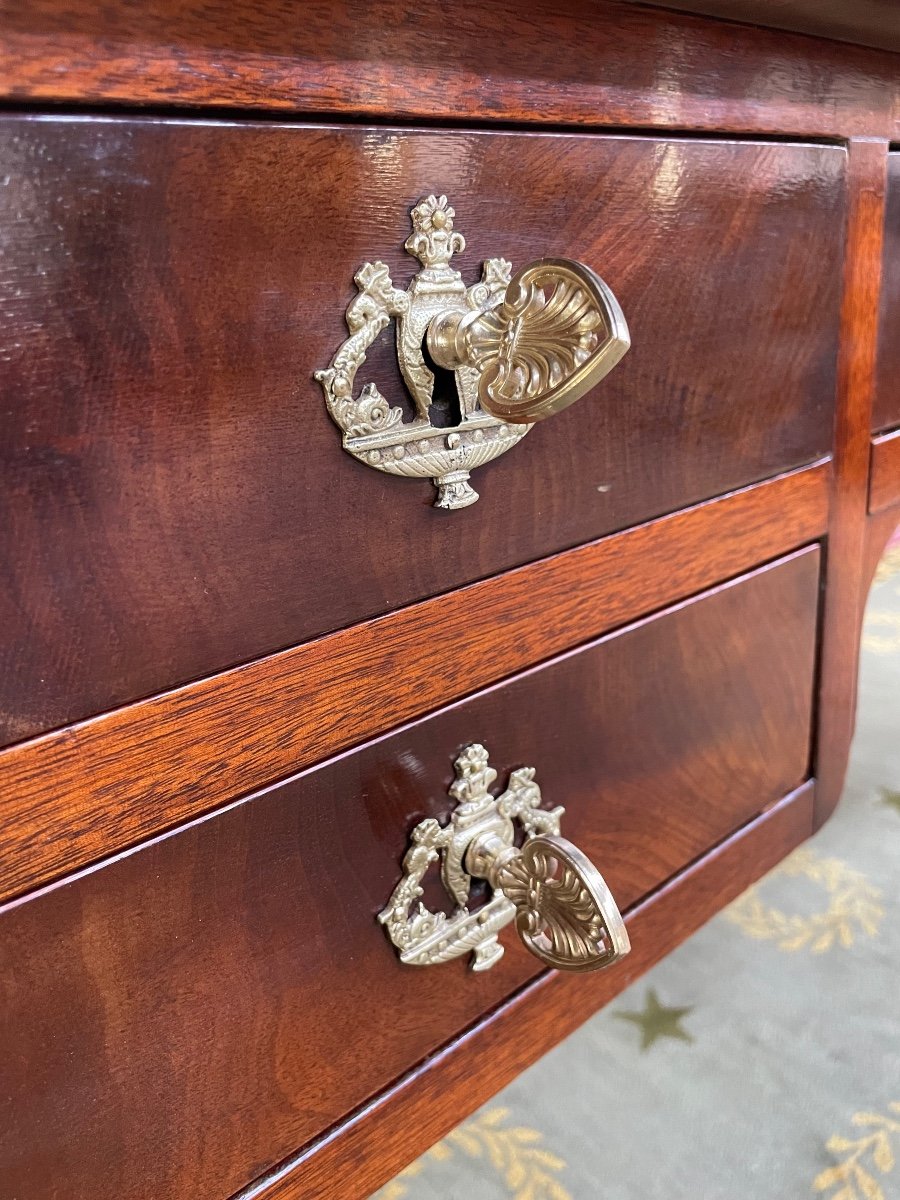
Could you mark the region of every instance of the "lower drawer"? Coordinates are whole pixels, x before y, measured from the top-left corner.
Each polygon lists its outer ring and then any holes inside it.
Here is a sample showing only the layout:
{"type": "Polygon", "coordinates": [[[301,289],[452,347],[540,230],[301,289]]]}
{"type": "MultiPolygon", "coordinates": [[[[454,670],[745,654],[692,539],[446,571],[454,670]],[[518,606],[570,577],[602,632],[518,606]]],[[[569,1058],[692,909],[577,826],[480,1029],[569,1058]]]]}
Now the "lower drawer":
{"type": "Polygon", "coordinates": [[[453,760],[462,746],[477,740],[487,746],[503,786],[509,768],[534,765],[547,807],[564,804],[563,833],[594,859],[624,910],[802,780],[808,769],[818,586],[818,550],[808,549],[570,653],[11,905],[0,913],[4,1086],[0,1091],[0,1149],[5,1195],[89,1200],[216,1200],[228,1197],[389,1083],[541,969],[505,929],[506,954],[492,970],[474,975],[463,959],[425,968],[403,966],[375,919],[395,886],[410,827],[424,816],[447,817],[453,760]]]}

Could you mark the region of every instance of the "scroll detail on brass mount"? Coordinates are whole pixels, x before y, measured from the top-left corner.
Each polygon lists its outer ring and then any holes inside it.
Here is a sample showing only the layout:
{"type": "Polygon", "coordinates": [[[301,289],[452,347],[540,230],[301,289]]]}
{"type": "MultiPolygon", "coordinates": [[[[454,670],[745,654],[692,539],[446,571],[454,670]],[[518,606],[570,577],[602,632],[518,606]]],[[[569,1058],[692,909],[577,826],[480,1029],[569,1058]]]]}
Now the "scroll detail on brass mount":
{"type": "Polygon", "coordinates": [[[577,848],[559,836],[563,807],[544,811],[533,767],[512,771],[507,789],[496,799],[488,790],[497,777],[484,747],[475,743],[466,748],[454,763],[456,778],[449,791],[456,804],[447,826],[430,817],[415,826],[403,864],[404,874],[379,918],[405,964],[424,966],[444,962],[471,952],[473,971],[489,970],[503,954],[498,932],[513,920],[524,946],[545,963],[559,969],[586,971],[606,967],[627,954],[631,946],[619,910],[601,874],[577,848]],[[424,875],[440,858],[442,883],[457,907],[451,915],[426,909],[420,900],[424,875]],[[470,911],[468,903],[472,878],[487,879],[494,894],[480,909],[470,911]],[[515,821],[525,830],[525,840],[520,849],[515,845],[515,821]]]}
{"type": "Polygon", "coordinates": [[[365,263],[354,277],[359,292],[345,312],[349,334],[328,368],[314,373],[322,384],[329,413],[343,433],[343,449],[373,468],[395,475],[432,478],[438,491],[434,506],[447,509],[465,508],[479,498],[468,481],[470,472],[502,454],[523,438],[532,424],[573,403],[614,367],[630,345],[626,320],[612,292],[587,266],[564,259],[542,259],[511,276],[511,264],[501,257],[485,261],[481,281],[467,288],[459,272],[449,265],[453,254],[464,250],[465,240],[453,227],[455,213],[445,195],[422,199],[411,211],[413,230],[404,246],[422,265],[406,291],[394,287],[384,262],[365,263]],[[354,397],[355,378],[369,347],[394,318],[397,326],[397,353],[402,376],[415,402],[416,417],[404,422],[401,407],[391,406],[373,383],[366,383],[354,397]],[[454,371],[462,420],[452,428],[432,426],[428,413],[433,400],[434,376],[424,360],[423,344],[437,365],[454,371]]]}

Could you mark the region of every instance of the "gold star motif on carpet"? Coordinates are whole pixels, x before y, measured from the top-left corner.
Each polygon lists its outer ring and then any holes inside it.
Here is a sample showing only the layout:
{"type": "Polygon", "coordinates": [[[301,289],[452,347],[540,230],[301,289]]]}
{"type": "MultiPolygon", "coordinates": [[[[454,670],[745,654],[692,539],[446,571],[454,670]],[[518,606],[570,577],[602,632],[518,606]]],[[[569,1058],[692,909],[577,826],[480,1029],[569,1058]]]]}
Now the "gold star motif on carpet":
{"type": "Polygon", "coordinates": [[[881,787],[881,798],[883,803],[894,808],[900,815],[900,791],[896,791],[881,787]]]}
{"type": "Polygon", "coordinates": [[[666,1037],[693,1043],[693,1036],[681,1026],[681,1021],[693,1011],[693,1007],[671,1007],[661,1004],[654,988],[648,988],[643,1012],[631,1012],[623,1011],[612,1014],[619,1019],[629,1021],[641,1030],[641,1050],[645,1051],[658,1040],[666,1037]]]}

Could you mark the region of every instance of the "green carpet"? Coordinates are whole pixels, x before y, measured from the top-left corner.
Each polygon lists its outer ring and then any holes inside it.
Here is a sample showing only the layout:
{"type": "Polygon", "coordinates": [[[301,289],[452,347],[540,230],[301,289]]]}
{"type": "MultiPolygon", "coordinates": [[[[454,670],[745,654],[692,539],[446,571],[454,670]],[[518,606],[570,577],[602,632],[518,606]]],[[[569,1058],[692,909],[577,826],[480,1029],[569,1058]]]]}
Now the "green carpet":
{"type": "Polygon", "coordinates": [[[900,1200],[900,545],[883,562],[870,598],[864,635],[857,734],[842,806],[821,833],[381,1191],[377,1200],[801,1200],[900,1200]]]}

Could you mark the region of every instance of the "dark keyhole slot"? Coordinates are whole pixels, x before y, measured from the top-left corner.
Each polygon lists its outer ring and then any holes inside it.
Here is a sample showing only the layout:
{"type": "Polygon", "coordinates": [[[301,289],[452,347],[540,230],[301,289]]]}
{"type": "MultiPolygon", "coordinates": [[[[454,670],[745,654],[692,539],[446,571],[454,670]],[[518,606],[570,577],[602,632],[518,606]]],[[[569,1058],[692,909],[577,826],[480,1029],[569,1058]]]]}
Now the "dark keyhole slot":
{"type": "Polygon", "coordinates": [[[432,403],[429,407],[429,419],[432,426],[439,428],[456,427],[462,422],[462,414],[454,372],[439,366],[434,362],[427,348],[427,344],[423,341],[422,351],[425,364],[434,376],[434,383],[432,403]]]}

